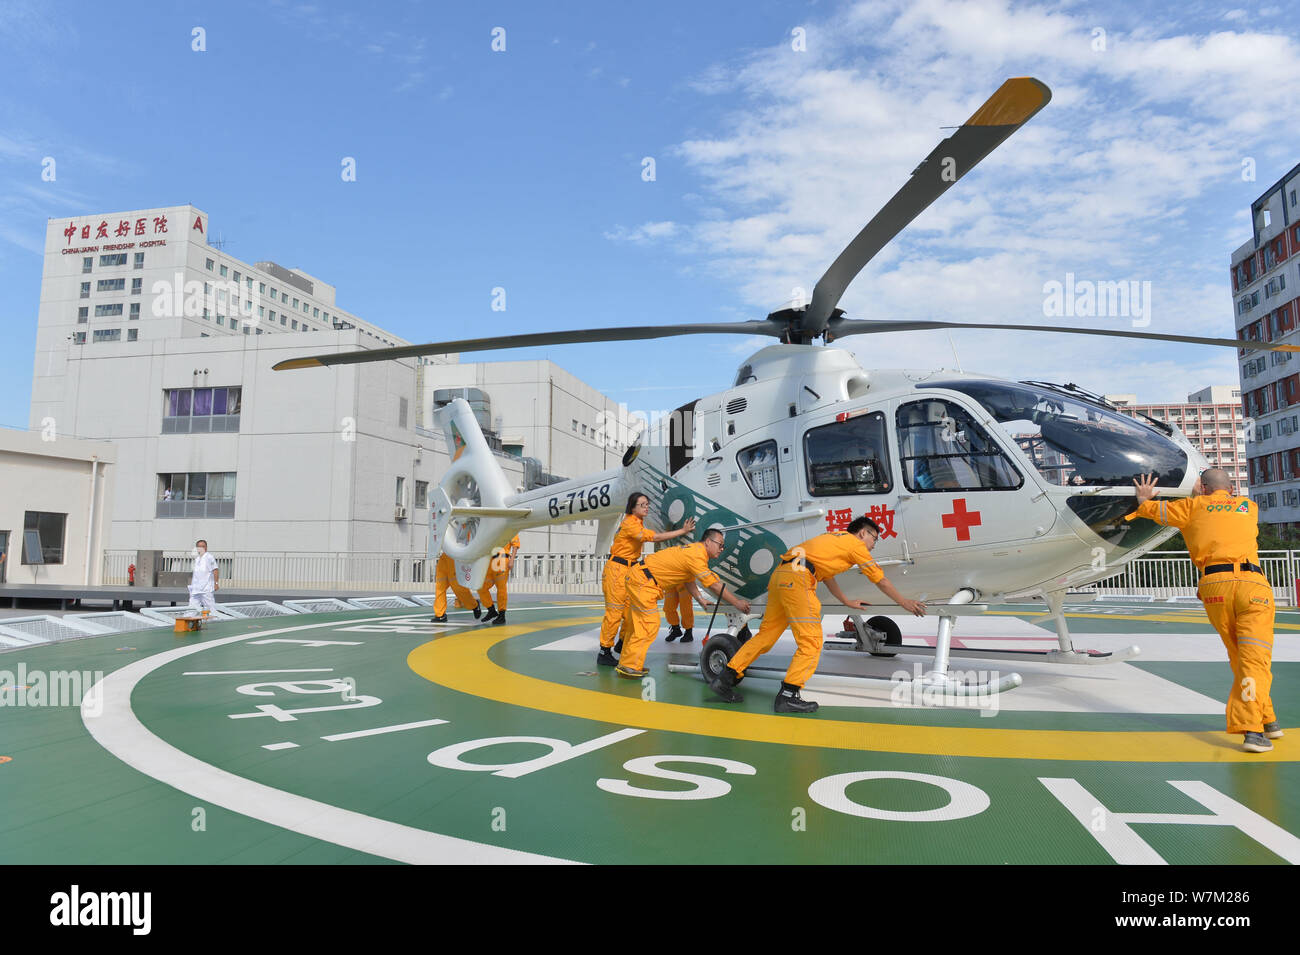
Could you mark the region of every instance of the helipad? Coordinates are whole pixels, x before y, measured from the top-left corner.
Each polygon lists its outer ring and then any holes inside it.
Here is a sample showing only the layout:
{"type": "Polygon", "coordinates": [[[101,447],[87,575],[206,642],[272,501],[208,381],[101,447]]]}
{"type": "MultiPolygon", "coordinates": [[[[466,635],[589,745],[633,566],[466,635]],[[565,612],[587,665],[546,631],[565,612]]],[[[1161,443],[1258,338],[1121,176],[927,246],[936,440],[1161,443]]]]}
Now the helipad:
{"type": "MultiPolygon", "coordinates": [[[[0,862],[658,862],[1276,863],[1300,861],[1300,728],[1278,742],[1271,755],[1247,755],[1223,732],[1223,702],[1231,679],[1218,639],[1195,607],[1091,608],[1069,615],[1077,645],[1108,649],[1137,643],[1143,654],[1134,662],[1083,668],[976,658],[954,659],[954,669],[1021,672],[1025,684],[988,706],[901,706],[894,689],[927,659],[904,651],[893,660],[829,650],[805,695],[823,703],[815,716],[779,716],[770,711],[774,682],[747,678],[740,705],[722,704],[694,674],[669,672],[669,662],[693,663],[700,647],[655,644],[646,681],[627,681],[594,664],[596,606],[568,603],[512,607],[507,627],[478,626],[464,613],[442,626],[409,609],[217,622],[198,635],[140,631],[0,653],[0,683],[0,862]],[[76,699],[58,699],[52,688],[75,672],[86,679],[76,699]]],[[[958,636],[968,649],[1046,648],[1055,640],[1018,607],[960,623],[958,636]]],[[[1300,709],[1300,615],[1279,614],[1273,695],[1284,727],[1300,709]]],[[[780,643],[763,664],[781,667],[791,648],[780,643]]]]}

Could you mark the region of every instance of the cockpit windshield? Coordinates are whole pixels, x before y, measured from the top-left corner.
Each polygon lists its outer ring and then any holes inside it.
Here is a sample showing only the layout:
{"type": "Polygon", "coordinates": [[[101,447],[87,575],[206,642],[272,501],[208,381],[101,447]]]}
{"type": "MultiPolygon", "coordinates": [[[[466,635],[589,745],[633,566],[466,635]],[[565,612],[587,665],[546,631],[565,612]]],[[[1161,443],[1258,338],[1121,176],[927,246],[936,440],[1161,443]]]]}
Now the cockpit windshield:
{"type": "Polygon", "coordinates": [[[1063,486],[1130,486],[1139,475],[1154,473],[1160,486],[1175,487],[1181,484],[1188,466],[1187,454],[1165,435],[1122,414],[1071,396],[1035,386],[999,381],[961,380],[927,383],[918,387],[951,389],[974,398],[997,420],[1048,482],[1063,486]]]}

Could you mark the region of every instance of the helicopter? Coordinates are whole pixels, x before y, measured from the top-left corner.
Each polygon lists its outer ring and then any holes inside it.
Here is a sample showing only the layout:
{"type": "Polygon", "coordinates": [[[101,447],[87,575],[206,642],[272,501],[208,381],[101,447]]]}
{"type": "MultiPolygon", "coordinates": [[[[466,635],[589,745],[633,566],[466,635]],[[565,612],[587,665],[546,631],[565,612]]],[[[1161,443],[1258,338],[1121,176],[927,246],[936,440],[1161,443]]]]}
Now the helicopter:
{"type": "MultiPolygon", "coordinates": [[[[728,613],[726,631],[703,644],[700,666],[707,678],[723,666],[761,611],[768,578],[785,550],[865,513],[882,528],[872,554],[901,588],[928,601],[939,619],[935,646],[905,649],[935,654],[933,667],[919,682],[961,695],[992,695],[1021,685],[1018,673],[968,685],[948,673],[951,654],[1020,658],[1070,665],[1107,664],[1133,658],[1138,647],[1109,653],[1075,650],[1063,612],[1066,591],[1112,575],[1177,532],[1144,519],[1123,520],[1136,506],[1133,479],[1151,472],[1165,496],[1188,496],[1207,461],[1176,426],[1126,417],[1103,398],[1072,384],[1021,382],[946,370],[865,370],[852,353],[828,344],[851,335],[958,328],[1081,334],[1261,350],[1300,351],[1300,346],[1253,340],[1020,324],[850,319],[836,306],[853,279],[911,221],[1049,103],[1052,92],[1037,78],[1010,78],[922,161],[902,187],[847,245],[815,285],[810,303],[775,310],[762,320],[566,330],[317,355],[280,361],[276,371],[494,349],[650,339],[693,334],[737,334],[777,339],[742,362],[729,388],[687,403],[638,435],[615,468],[524,492],[510,487],[465,401],[457,398],[434,415],[452,450],[452,464],[430,496],[430,556],[451,555],[461,583],[475,589],[484,579],[493,550],[524,528],[597,519],[597,554],[607,550],[630,493],[646,493],[660,525],[669,529],[694,516],[697,536],[713,526],[726,532],[726,548],[712,567],[734,594],[751,599],[758,614],[728,613]],[[1055,627],[1059,649],[1048,651],[955,650],[949,645],[956,618],[986,611],[988,603],[1041,598],[1055,627]]],[[[902,637],[894,621],[827,602],[823,612],[847,611],[851,649],[885,657],[899,653],[902,637]]],[[[841,585],[851,600],[870,597],[865,577],[847,574],[841,585]]]]}

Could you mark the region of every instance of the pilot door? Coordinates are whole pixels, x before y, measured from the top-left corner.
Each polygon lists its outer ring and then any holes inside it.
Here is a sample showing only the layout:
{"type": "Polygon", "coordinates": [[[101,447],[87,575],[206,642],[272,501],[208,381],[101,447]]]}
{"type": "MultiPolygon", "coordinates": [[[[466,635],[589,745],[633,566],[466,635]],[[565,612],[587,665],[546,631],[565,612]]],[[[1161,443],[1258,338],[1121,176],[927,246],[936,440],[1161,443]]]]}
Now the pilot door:
{"type": "Polygon", "coordinates": [[[1030,540],[1045,534],[1054,524],[1055,512],[1046,494],[1032,478],[1021,473],[1011,456],[990,431],[979,424],[971,410],[954,398],[937,394],[922,399],[898,402],[894,414],[900,479],[898,511],[907,518],[908,546],[913,555],[945,551],[964,546],[1030,540]]]}

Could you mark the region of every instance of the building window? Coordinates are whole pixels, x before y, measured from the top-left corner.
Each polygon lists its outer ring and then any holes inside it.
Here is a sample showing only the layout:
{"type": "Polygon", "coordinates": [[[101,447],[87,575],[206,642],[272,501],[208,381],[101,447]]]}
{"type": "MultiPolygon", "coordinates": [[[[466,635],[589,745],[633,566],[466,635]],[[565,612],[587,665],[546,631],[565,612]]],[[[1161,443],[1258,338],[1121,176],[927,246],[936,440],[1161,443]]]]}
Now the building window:
{"type": "Polygon", "coordinates": [[[132,280],[131,295],[138,295],[142,293],[142,278],[133,278],[132,280]]]}
{"type": "Polygon", "coordinates": [[[121,341],[121,329],[100,329],[93,332],[93,343],[121,341]]]}
{"type": "Polygon", "coordinates": [[[96,291],[121,291],[125,289],[125,278],[117,278],[115,279],[107,279],[99,280],[96,285],[96,291]]]}
{"type": "Polygon", "coordinates": [[[288,304],[289,297],[287,293],[282,292],[280,298],[282,304],[288,304]]]}
{"type": "Polygon", "coordinates": [[[88,307],[79,307],[77,321],[80,324],[88,323],[88,307]]]}
{"type": "Polygon", "coordinates": [[[95,317],[120,316],[123,314],[123,307],[122,303],[116,303],[114,304],[103,304],[95,306],[95,317]]]}
{"type": "MultiPolygon", "coordinates": [[[[283,313],[281,313],[280,318],[280,324],[285,327],[287,323],[287,316],[283,313]]],[[[274,318],[274,312],[273,315],[274,318]]]]}
{"type": "Polygon", "coordinates": [[[292,301],[292,304],[295,309],[297,309],[299,305],[299,299],[295,297],[292,301]]]}
{"type": "Polygon", "coordinates": [[[429,485],[427,481],[421,481],[417,480],[415,483],[415,508],[427,508],[428,490],[429,485]]]}
{"type": "Polygon", "coordinates": [[[571,427],[574,433],[577,433],[578,429],[578,423],[576,419],[573,419],[571,427]]]}
{"type": "Polygon", "coordinates": [[[239,330],[239,320],[232,316],[230,320],[230,328],[233,330],[239,330]]]}
{"type": "Polygon", "coordinates": [[[27,511],[24,516],[24,527],[22,557],[22,564],[62,564],[64,560],[64,544],[67,515],[62,513],[39,512],[27,511]]]}
{"type": "Polygon", "coordinates": [[[110,254],[105,254],[100,256],[100,266],[121,266],[126,264],[127,257],[127,253],[114,253],[110,254]]]}
{"type": "Polygon", "coordinates": [[[174,389],[164,390],[162,434],[185,433],[226,433],[239,431],[242,391],[240,387],[218,387],[214,388],[174,389]]]}
{"type": "Polygon", "coordinates": [[[207,271],[213,271],[215,263],[213,259],[207,257],[205,266],[207,271]]]}
{"type": "Polygon", "coordinates": [[[270,287],[270,297],[273,301],[277,296],[277,291],[274,287],[270,287]]]}
{"type": "Polygon", "coordinates": [[[137,341],[139,329],[137,328],[128,329],[128,334],[127,341],[137,341]]]}
{"type": "Polygon", "coordinates": [[[251,292],[253,285],[253,279],[250,275],[245,277],[246,289],[251,292]]]}
{"type": "Polygon", "coordinates": [[[140,303],[136,302],[137,303],[131,303],[129,311],[129,320],[138,320],[140,317],[140,303]]]}
{"type": "Polygon", "coordinates": [[[258,305],[258,313],[259,317],[265,317],[265,307],[258,305]]]}
{"type": "Polygon", "coordinates": [[[265,283],[259,283],[259,294],[266,294],[266,287],[265,283]]]}
{"type": "Polygon", "coordinates": [[[297,330],[298,326],[298,323],[296,319],[295,319],[291,321],[291,326],[293,330],[297,330]]]}
{"type": "Polygon", "coordinates": [[[220,276],[225,277],[228,275],[228,267],[222,263],[219,268],[219,272],[220,276]]]}
{"type": "Polygon", "coordinates": [[[236,489],[236,472],[192,472],[188,473],[158,473],[156,518],[226,518],[231,520],[234,516],[236,489]]]}
{"type": "Polygon", "coordinates": [[[399,402],[398,426],[403,429],[407,427],[408,413],[408,399],[400,396],[399,402]]]}
{"type": "Polygon", "coordinates": [[[401,506],[405,504],[404,491],[404,477],[398,476],[396,479],[396,496],[395,503],[397,506],[401,506]]]}
{"type": "Polygon", "coordinates": [[[90,294],[90,282],[82,282],[80,285],[80,298],[89,298],[90,294]]]}
{"type": "Polygon", "coordinates": [[[203,319],[210,320],[210,310],[204,307],[202,315],[203,319]]]}
{"type": "Polygon", "coordinates": [[[313,307],[312,312],[312,318],[320,318],[320,311],[318,307],[313,307]]]}
{"type": "Polygon", "coordinates": [[[86,332],[83,331],[74,333],[74,344],[83,345],[86,343],[86,332]]]}
{"type": "Polygon", "coordinates": [[[237,270],[233,272],[232,277],[234,282],[238,283],[241,279],[241,273],[237,270]]]}
{"type": "Polygon", "coordinates": [[[88,257],[84,257],[82,265],[82,273],[90,273],[92,270],[93,260],[93,256],[88,257]]]}
{"type": "Polygon", "coordinates": [[[136,252],[134,255],[133,269],[144,269],[145,252],[136,252]]]}

